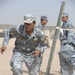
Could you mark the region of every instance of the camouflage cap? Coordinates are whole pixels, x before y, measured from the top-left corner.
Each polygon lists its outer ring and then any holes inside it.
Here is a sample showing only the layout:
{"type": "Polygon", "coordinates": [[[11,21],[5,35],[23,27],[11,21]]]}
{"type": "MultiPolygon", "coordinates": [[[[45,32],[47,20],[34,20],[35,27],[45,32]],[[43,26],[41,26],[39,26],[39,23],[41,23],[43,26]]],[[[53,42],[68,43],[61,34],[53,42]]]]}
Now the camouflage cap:
{"type": "Polygon", "coordinates": [[[36,19],[35,15],[31,14],[26,14],[24,17],[24,23],[33,23],[31,22],[36,21],[36,19]]]}
{"type": "Polygon", "coordinates": [[[63,13],[62,17],[67,16],[68,16],[68,13],[63,13]]]}
{"type": "Polygon", "coordinates": [[[45,16],[41,16],[41,20],[47,20],[49,19],[45,16]]]}

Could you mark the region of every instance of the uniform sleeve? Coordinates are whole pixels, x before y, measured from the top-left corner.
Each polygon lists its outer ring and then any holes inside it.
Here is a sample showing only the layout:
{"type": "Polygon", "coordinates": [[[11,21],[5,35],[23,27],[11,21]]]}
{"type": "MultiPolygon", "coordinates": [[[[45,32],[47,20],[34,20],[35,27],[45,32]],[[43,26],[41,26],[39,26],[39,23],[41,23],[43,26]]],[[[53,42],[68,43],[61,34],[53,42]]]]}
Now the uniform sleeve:
{"type": "Polygon", "coordinates": [[[67,29],[73,29],[73,27],[72,23],[67,23],[66,26],[67,29]]]}
{"type": "MultiPolygon", "coordinates": [[[[62,40],[66,40],[69,32],[71,31],[63,30],[63,35],[60,31],[60,38],[59,36],[60,42],[62,40]]],[[[73,27],[72,23],[69,23],[69,22],[65,24],[64,28],[67,29],[73,29],[73,27]]]]}
{"type": "Polygon", "coordinates": [[[41,25],[41,24],[37,26],[40,30],[43,30],[44,29],[44,25],[41,25]]]}
{"type": "Polygon", "coordinates": [[[49,44],[47,36],[44,35],[46,34],[41,34],[42,36],[39,41],[38,46],[37,45],[36,50],[40,50],[42,54],[43,52],[44,54],[44,52],[49,46],[49,44]]]}
{"type": "Polygon", "coordinates": [[[10,38],[15,37],[18,27],[15,27],[10,29],[6,31],[5,30],[4,39],[2,45],[5,46],[7,46],[9,42],[10,38]]]}

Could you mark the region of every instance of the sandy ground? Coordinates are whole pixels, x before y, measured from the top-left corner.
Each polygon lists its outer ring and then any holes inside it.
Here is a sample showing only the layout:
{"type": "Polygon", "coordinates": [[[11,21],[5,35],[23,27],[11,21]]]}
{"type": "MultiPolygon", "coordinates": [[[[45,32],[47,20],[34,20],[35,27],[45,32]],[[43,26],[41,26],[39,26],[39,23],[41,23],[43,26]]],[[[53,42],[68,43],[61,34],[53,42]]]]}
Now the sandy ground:
{"type": "MultiPolygon", "coordinates": [[[[10,66],[10,62],[12,55],[12,51],[14,47],[14,43],[15,39],[11,39],[9,43],[6,51],[3,55],[1,53],[0,56],[0,75],[12,75],[11,67],[10,66]]],[[[60,72],[60,66],[58,53],[60,48],[59,41],[60,40],[57,40],[56,49],[55,50],[53,59],[51,68],[50,75],[61,75],[60,72]]],[[[43,73],[40,75],[46,75],[44,74],[46,71],[47,65],[49,57],[50,51],[51,49],[48,48],[43,55],[43,61],[41,67],[42,68],[40,68],[43,73]]],[[[23,75],[28,75],[28,72],[26,67],[24,63],[23,65],[23,71],[24,71],[23,75]]],[[[0,38],[0,47],[3,45],[1,45],[3,41],[3,38],[0,38]]],[[[50,39],[50,46],[52,43],[52,39],[50,39]]]]}

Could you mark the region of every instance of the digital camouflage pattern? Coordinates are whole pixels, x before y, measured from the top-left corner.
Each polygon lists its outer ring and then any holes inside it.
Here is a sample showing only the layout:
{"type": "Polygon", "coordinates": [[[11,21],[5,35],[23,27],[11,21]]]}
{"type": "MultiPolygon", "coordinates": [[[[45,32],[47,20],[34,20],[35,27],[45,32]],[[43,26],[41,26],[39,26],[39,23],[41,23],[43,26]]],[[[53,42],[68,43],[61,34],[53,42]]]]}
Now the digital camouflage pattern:
{"type": "MultiPolygon", "coordinates": [[[[75,69],[75,33],[74,33],[71,31],[63,30],[63,34],[64,35],[60,34],[60,48],[61,48],[59,52],[59,56],[61,69],[61,74],[64,75],[75,75],[74,71],[75,69]]],[[[72,24],[67,21],[66,23],[63,23],[62,28],[71,29],[73,28],[72,24]]]]}

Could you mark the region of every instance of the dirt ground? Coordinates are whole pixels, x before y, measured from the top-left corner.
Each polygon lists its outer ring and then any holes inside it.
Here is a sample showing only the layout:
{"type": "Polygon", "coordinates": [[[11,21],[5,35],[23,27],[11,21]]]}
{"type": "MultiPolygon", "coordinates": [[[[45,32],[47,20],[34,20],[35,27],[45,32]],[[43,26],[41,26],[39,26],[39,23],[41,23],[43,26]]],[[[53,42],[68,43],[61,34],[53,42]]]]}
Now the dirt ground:
{"type": "MultiPolygon", "coordinates": [[[[12,55],[12,51],[14,47],[14,43],[15,39],[11,39],[9,43],[6,51],[3,55],[1,53],[0,56],[0,75],[12,75],[11,67],[10,66],[10,62],[12,55]]],[[[50,75],[61,75],[60,72],[60,66],[58,53],[60,49],[60,47],[59,40],[57,40],[56,48],[54,54],[52,63],[51,68],[50,75]]],[[[49,55],[51,50],[52,49],[48,48],[43,55],[43,61],[40,69],[41,71],[41,75],[45,75],[46,70],[49,57],[49,55]]],[[[28,75],[28,72],[26,67],[24,63],[23,65],[23,73],[24,71],[23,75],[28,75]]],[[[3,38],[0,38],[0,48],[2,46],[3,38]]],[[[52,41],[54,40],[50,39],[50,45],[52,45],[52,41]]]]}

